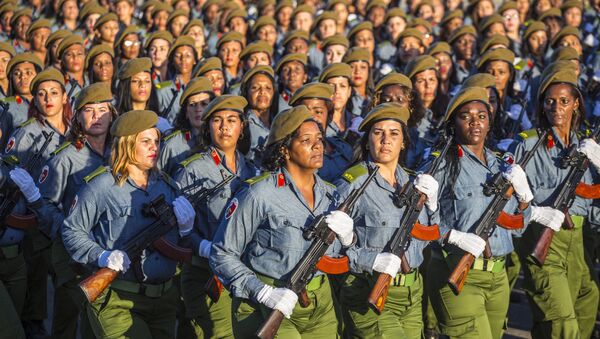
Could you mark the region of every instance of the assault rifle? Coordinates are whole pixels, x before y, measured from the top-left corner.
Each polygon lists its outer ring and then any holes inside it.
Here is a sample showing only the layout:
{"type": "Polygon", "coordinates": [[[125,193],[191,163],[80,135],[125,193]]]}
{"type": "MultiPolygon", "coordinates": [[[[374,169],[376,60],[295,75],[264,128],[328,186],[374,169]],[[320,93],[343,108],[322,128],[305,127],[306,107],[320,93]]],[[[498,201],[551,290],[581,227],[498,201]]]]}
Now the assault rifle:
{"type": "MultiPolygon", "coordinates": [[[[490,258],[492,254],[487,241],[495,230],[497,224],[508,229],[518,229],[523,227],[523,222],[522,218],[505,214],[503,210],[506,205],[513,195],[514,190],[511,184],[503,177],[501,172],[497,172],[490,182],[484,184],[483,192],[487,196],[495,196],[477,223],[475,234],[486,241],[486,246],[483,254],[486,259],[490,258]]],[[[467,252],[462,257],[450,275],[448,281],[449,286],[453,292],[457,295],[461,292],[470,269],[475,259],[473,255],[467,252]]],[[[538,131],[539,138],[533,148],[526,152],[519,165],[524,169],[537,150],[543,143],[546,139],[549,132],[547,129],[543,131],[538,131]]]]}
{"type": "MultiPolygon", "coordinates": [[[[439,238],[439,230],[437,225],[430,227],[425,226],[418,223],[418,218],[428,197],[415,188],[413,182],[409,180],[403,187],[401,191],[395,198],[394,204],[399,208],[406,207],[398,228],[394,233],[384,249],[382,253],[392,253],[401,258],[401,268],[403,273],[409,273],[411,269],[404,255],[408,249],[413,237],[423,240],[435,240],[439,238]]],[[[368,300],[370,306],[377,314],[381,314],[384,308],[388,293],[392,277],[388,274],[380,272],[378,278],[369,295],[368,300]]],[[[451,143],[451,138],[441,137],[438,143],[442,150],[432,152],[431,156],[435,157],[431,164],[427,173],[432,174],[436,171],[449,148],[451,143]]]]}
{"type": "MultiPolygon", "coordinates": [[[[164,195],[161,195],[149,203],[144,205],[143,210],[144,214],[155,217],[158,219],[136,235],[129,241],[125,245],[123,249],[129,258],[135,258],[141,255],[145,249],[154,244],[175,227],[177,227],[177,221],[171,205],[165,201],[164,195]]],[[[99,295],[115,280],[119,272],[106,267],[100,269],[78,284],[90,303],[94,302],[99,295]]],[[[230,175],[214,187],[200,189],[195,194],[186,196],[192,205],[196,205],[200,201],[210,198],[213,194],[221,189],[231,181],[236,176],[230,175]]],[[[191,261],[192,250],[190,250],[180,256],[182,261],[191,261]]]]}
{"type": "MultiPolygon", "coordinates": [[[[306,286],[317,270],[316,266],[319,260],[323,257],[330,245],[335,241],[336,233],[329,229],[325,220],[325,215],[321,214],[319,217],[315,218],[309,227],[304,231],[303,235],[306,240],[312,240],[310,247],[291,272],[291,275],[285,286],[299,295],[299,302],[302,307],[306,307],[311,304],[306,291],[306,286]]],[[[359,187],[353,190],[345,200],[336,209],[349,214],[356,202],[364,192],[366,188],[378,172],[379,167],[369,168],[369,175],[363,184],[359,187]]],[[[269,316],[259,329],[255,336],[261,338],[274,338],[280,326],[284,316],[279,310],[272,310],[269,316]]]]}
{"type": "Polygon", "coordinates": [[[178,89],[172,88],[171,91],[173,95],[167,107],[161,114],[162,117],[167,118],[177,98],[177,95],[179,91],[178,89]]]}
{"type": "Polygon", "coordinates": [[[531,82],[531,78],[533,71],[533,67],[530,67],[525,73],[523,78],[526,79],[526,85],[522,93],[517,99],[517,100],[521,107],[517,120],[514,121],[510,132],[508,133],[511,137],[517,134],[518,130],[520,126],[524,116],[526,113],[526,101],[525,99],[529,90],[531,82]]]}

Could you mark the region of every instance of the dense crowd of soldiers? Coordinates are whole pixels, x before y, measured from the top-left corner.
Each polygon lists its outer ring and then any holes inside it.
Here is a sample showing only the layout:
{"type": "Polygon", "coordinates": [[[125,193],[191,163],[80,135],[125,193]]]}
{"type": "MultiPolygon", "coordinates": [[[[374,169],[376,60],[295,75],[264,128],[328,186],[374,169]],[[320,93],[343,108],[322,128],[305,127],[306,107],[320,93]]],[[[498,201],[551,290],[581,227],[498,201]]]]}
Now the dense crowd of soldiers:
{"type": "Polygon", "coordinates": [[[589,338],[599,335],[594,328],[599,305],[598,277],[594,267],[600,255],[600,0],[399,0],[248,0],[1,0],[0,11],[0,338],[270,338],[276,333],[279,338],[501,338],[506,328],[510,293],[521,271],[533,321],[533,338],[589,338]],[[52,314],[50,329],[43,323],[52,314]]]}

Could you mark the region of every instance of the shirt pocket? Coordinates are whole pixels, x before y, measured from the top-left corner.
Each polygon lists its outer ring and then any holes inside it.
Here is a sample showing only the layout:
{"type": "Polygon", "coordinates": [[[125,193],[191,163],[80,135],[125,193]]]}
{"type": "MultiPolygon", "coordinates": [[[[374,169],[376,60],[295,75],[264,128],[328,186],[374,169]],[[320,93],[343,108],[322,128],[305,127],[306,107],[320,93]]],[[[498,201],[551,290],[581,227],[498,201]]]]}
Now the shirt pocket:
{"type": "Polygon", "coordinates": [[[295,218],[291,216],[276,215],[272,214],[267,218],[269,219],[270,239],[270,247],[283,251],[289,250],[300,251],[305,251],[310,246],[310,242],[303,238],[303,232],[304,228],[309,226],[306,220],[301,220],[301,218],[295,218]]]}
{"type": "Polygon", "coordinates": [[[455,185],[454,190],[454,197],[453,201],[454,211],[454,221],[470,219],[469,216],[474,213],[474,209],[478,208],[477,206],[482,206],[479,208],[484,208],[487,207],[486,198],[483,193],[483,188],[479,185],[463,185],[461,186],[455,185]]]}
{"type": "Polygon", "coordinates": [[[133,208],[130,206],[108,206],[106,213],[106,218],[108,222],[108,234],[110,239],[116,244],[123,243],[136,234],[137,230],[135,227],[126,227],[127,222],[134,217],[133,208]]]}
{"type": "Polygon", "coordinates": [[[375,212],[377,213],[368,213],[365,217],[365,235],[366,241],[363,241],[367,248],[383,249],[392,237],[398,226],[400,221],[398,216],[388,215],[375,212]]]}

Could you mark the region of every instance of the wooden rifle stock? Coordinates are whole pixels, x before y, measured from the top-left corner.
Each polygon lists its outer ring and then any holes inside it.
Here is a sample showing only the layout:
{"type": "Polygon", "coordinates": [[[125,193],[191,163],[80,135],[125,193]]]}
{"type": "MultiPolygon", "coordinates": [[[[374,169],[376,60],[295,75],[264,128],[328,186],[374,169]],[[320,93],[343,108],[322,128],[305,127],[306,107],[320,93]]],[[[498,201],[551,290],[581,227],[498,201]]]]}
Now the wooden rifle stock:
{"type": "Polygon", "coordinates": [[[383,312],[389,291],[390,284],[393,277],[386,273],[380,272],[375,284],[372,289],[368,297],[368,301],[374,312],[379,315],[383,312]]]}
{"type": "Polygon", "coordinates": [[[109,268],[102,268],[97,271],[81,282],[80,282],[79,286],[84,293],[87,299],[90,303],[94,302],[103,291],[115,280],[119,273],[118,271],[113,270],[109,268]]]}
{"type": "Polygon", "coordinates": [[[277,310],[273,310],[269,315],[266,320],[256,334],[258,338],[266,339],[270,339],[274,338],[277,332],[284,317],[283,313],[277,310]]]}
{"type": "MultiPolygon", "coordinates": [[[[533,251],[531,255],[536,264],[540,266],[544,265],[555,231],[547,227],[543,227],[542,233],[535,246],[533,251]]],[[[564,229],[572,229],[574,226],[569,213],[567,211],[563,211],[565,215],[565,219],[563,225],[564,229]]]]}
{"type": "Polygon", "coordinates": [[[456,295],[460,294],[464,285],[470,269],[473,264],[475,258],[471,253],[466,253],[461,259],[454,269],[449,277],[448,282],[449,286],[456,295]]]}

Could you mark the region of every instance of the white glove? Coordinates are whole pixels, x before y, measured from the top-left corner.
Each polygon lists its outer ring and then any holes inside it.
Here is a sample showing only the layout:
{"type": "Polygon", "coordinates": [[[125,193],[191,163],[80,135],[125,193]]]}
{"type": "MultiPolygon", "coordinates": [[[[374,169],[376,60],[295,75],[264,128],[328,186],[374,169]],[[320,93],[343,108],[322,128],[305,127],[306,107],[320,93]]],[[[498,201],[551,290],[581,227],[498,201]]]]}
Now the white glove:
{"type": "Polygon", "coordinates": [[[513,187],[516,195],[519,202],[528,203],[533,199],[533,194],[530,188],[528,183],[526,174],[519,164],[512,164],[506,171],[501,174],[513,187]]]}
{"type": "Polygon", "coordinates": [[[448,243],[453,244],[477,257],[482,253],[485,248],[486,242],[480,237],[473,233],[462,232],[455,230],[451,230],[448,239],[448,243]]]}
{"type": "Polygon", "coordinates": [[[393,277],[395,277],[399,270],[401,266],[401,259],[397,256],[393,254],[388,252],[380,253],[376,256],[373,266],[373,270],[379,272],[385,273],[393,277]]]}
{"type": "Polygon", "coordinates": [[[583,140],[578,147],[578,151],[584,154],[596,168],[600,169],[600,145],[594,140],[589,138],[583,140]]]}
{"type": "Polygon", "coordinates": [[[438,205],[438,195],[439,185],[437,181],[431,175],[427,174],[420,174],[415,177],[414,184],[415,188],[427,196],[426,206],[433,212],[437,211],[438,205]]]}
{"type": "Polygon", "coordinates": [[[29,173],[25,170],[17,167],[9,172],[9,175],[12,181],[18,186],[26,200],[30,203],[38,200],[41,196],[38,188],[35,184],[32,178],[29,173]]]}
{"type": "Polygon", "coordinates": [[[286,288],[274,288],[268,285],[265,285],[258,294],[257,299],[258,302],[263,304],[269,308],[277,310],[283,313],[285,317],[289,319],[297,302],[298,298],[297,294],[291,290],[286,288]]]}
{"type": "Polygon", "coordinates": [[[350,127],[348,129],[353,132],[357,134],[362,137],[364,134],[364,132],[360,132],[359,129],[360,124],[361,124],[364,119],[361,117],[356,117],[352,119],[350,127]]]}
{"type": "Polygon", "coordinates": [[[334,232],[335,232],[339,240],[344,247],[351,245],[354,236],[353,227],[353,219],[347,214],[341,211],[332,211],[325,219],[328,227],[334,232]]]}
{"type": "Polygon", "coordinates": [[[122,251],[118,250],[110,251],[104,250],[100,255],[98,259],[98,265],[101,267],[106,267],[115,271],[122,271],[124,274],[128,269],[131,262],[126,253],[122,251]]]}
{"type": "Polygon", "coordinates": [[[179,229],[179,233],[181,236],[185,236],[189,234],[192,230],[194,223],[195,216],[195,212],[193,207],[189,201],[183,196],[178,196],[173,202],[173,210],[177,220],[179,229]]]}
{"type": "Polygon", "coordinates": [[[206,258],[208,258],[210,254],[212,243],[211,241],[206,240],[202,240],[199,245],[199,256],[206,258]]]}
{"type": "Polygon", "coordinates": [[[561,229],[561,225],[562,225],[565,217],[564,213],[558,210],[554,209],[550,207],[542,207],[532,206],[531,220],[539,223],[557,232],[561,229]]]}

